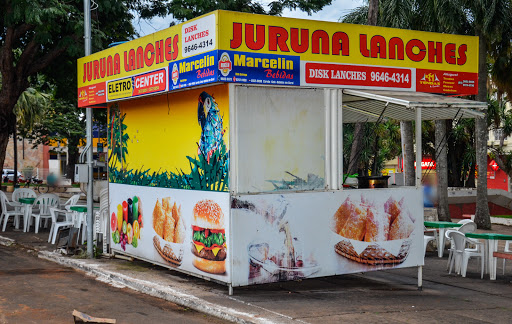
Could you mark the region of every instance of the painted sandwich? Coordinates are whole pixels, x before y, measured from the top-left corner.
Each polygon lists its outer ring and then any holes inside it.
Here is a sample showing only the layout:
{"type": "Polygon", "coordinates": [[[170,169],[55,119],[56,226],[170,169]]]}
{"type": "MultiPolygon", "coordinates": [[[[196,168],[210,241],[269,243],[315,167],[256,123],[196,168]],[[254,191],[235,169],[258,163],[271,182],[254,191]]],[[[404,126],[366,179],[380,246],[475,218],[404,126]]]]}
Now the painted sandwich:
{"type": "Polygon", "coordinates": [[[224,215],[219,205],[212,200],[202,200],[195,204],[193,211],[192,230],[192,252],[194,255],[193,263],[196,268],[203,271],[214,274],[221,274],[226,272],[225,263],[227,254],[226,249],[226,241],[224,225],[224,215]]]}

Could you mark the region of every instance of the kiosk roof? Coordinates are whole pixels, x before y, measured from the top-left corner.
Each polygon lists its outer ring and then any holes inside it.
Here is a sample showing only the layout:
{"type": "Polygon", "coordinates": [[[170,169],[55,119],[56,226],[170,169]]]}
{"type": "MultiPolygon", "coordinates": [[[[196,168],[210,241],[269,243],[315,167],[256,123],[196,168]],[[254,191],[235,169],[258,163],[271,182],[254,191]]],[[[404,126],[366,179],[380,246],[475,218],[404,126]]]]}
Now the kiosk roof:
{"type": "Polygon", "coordinates": [[[427,93],[379,90],[363,90],[343,89],[343,122],[347,123],[360,122],[376,122],[380,117],[383,119],[392,119],[404,121],[415,120],[416,108],[422,108],[421,116],[423,120],[454,119],[483,117],[485,115],[481,111],[487,110],[487,103],[470,100],[427,93]]]}

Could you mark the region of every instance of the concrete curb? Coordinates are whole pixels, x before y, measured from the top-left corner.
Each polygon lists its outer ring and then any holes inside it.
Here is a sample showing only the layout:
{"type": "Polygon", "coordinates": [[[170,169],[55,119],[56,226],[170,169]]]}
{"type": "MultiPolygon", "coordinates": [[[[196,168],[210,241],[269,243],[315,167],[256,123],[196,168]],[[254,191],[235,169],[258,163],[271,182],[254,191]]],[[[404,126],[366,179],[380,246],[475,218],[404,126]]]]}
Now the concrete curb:
{"type": "Polygon", "coordinates": [[[139,292],[163,299],[194,310],[229,321],[237,323],[252,323],[259,324],[276,323],[273,321],[260,316],[262,314],[254,314],[242,312],[230,308],[217,305],[178,289],[167,286],[161,286],[149,281],[137,279],[129,276],[104,269],[98,264],[91,263],[84,260],[66,257],[54,252],[40,251],[37,257],[47,260],[58,263],[65,266],[71,267],[84,272],[98,278],[98,280],[117,286],[121,285],[139,292]]]}
{"type": "Polygon", "coordinates": [[[6,246],[10,246],[16,243],[15,240],[8,238],[0,236],[0,245],[6,246]]]}

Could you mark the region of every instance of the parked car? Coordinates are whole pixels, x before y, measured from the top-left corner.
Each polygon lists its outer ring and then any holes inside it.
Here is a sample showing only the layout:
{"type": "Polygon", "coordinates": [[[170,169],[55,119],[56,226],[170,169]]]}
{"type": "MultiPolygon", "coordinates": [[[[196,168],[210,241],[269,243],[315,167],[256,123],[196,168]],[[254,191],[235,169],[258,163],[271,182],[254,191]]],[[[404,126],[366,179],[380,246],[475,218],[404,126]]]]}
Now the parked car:
{"type": "MultiPolygon", "coordinates": [[[[6,177],[9,181],[14,181],[14,170],[12,169],[3,169],[2,177],[2,181],[5,181],[6,177]]],[[[24,180],[24,178],[20,171],[17,172],[18,176],[18,180],[24,180]]]]}

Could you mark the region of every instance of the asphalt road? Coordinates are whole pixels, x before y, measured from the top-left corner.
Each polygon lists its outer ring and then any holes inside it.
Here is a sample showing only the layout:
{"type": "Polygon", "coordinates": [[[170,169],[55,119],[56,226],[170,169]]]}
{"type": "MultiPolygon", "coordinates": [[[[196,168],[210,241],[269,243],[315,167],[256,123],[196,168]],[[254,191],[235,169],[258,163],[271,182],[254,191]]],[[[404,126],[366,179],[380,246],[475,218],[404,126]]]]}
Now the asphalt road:
{"type": "Polygon", "coordinates": [[[72,269],[63,267],[57,264],[40,259],[34,255],[15,247],[0,246],[0,323],[73,323],[72,313],[74,309],[92,316],[99,317],[114,318],[120,323],[225,323],[220,320],[177,305],[167,301],[138,293],[126,288],[116,288],[96,280],[72,269]]]}

